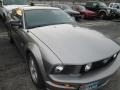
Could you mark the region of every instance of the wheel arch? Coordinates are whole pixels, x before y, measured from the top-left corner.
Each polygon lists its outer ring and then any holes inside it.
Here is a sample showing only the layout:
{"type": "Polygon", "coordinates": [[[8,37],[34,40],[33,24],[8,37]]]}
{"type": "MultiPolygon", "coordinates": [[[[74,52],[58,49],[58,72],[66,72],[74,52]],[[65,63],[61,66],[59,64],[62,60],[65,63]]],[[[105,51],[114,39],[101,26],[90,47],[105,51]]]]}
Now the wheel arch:
{"type": "Polygon", "coordinates": [[[100,10],[98,14],[102,13],[106,13],[104,14],[108,15],[108,12],[105,10],[100,10]]]}
{"type": "Polygon", "coordinates": [[[28,61],[28,57],[29,53],[33,54],[33,55],[35,58],[39,68],[44,79],[46,82],[47,78],[46,71],[45,70],[42,57],[40,49],[37,45],[33,43],[28,43],[30,44],[27,44],[25,51],[25,56],[27,63],[28,61]]]}

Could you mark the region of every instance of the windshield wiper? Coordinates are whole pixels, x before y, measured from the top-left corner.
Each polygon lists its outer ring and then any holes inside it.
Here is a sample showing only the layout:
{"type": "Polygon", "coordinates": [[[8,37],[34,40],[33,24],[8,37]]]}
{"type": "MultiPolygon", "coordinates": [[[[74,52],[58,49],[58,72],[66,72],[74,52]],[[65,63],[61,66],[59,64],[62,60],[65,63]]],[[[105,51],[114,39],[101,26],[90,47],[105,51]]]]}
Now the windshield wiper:
{"type": "Polygon", "coordinates": [[[40,27],[52,25],[63,24],[73,24],[75,22],[63,22],[61,23],[57,23],[45,24],[33,26],[28,26],[27,30],[28,29],[30,29],[40,27]]]}

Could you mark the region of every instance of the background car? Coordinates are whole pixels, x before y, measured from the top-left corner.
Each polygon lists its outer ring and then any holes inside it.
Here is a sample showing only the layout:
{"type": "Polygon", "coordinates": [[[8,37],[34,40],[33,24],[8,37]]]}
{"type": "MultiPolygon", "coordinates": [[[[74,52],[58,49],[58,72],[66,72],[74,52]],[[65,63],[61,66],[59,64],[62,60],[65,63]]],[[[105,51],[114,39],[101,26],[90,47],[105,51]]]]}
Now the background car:
{"type": "Polygon", "coordinates": [[[11,27],[8,34],[11,42],[16,44],[16,45],[24,57],[26,61],[29,68],[30,73],[32,80],[37,87],[42,88],[46,88],[46,87],[51,90],[61,90],[65,89],[70,90],[88,90],[100,88],[100,87],[105,85],[109,80],[112,75],[117,71],[120,65],[120,55],[119,50],[120,52],[120,46],[100,33],[96,31],[90,29],[79,27],[75,21],[66,13],[62,10],[57,8],[49,7],[42,7],[35,6],[31,7],[24,7],[13,10],[12,15],[12,19],[10,22],[11,27]]]}
{"type": "Polygon", "coordinates": [[[57,7],[63,10],[71,16],[75,18],[74,19],[77,21],[80,21],[81,17],[81,14],[77,11],[73,10],[70,6],[63,4],[56,4],[58,5],[53,5],[51,6],[57,7]]]}
{"type": "Polygon", "coordinates": [[[8,22],[10,18],[10,14],[12,11],[12,9],[19,7],[26,6],[27,4],[27,0],[0,0],[0,15],[1,15],[4,22],[8,22]]]}
{"type": "Polygon", "coordinates": [[[115,17],[115,13],[113,9],[109,8],[108,7],[104,2],[96,1],[87,1],[85,7],[89,10],[96,12],[98,16],[100,19],[113,18],[115,17]]]}
{"type": "Polygon", "coordinates": [[[74,5],[73,8],[75,10],[79,12],[80,12],[80,13],[82,17],[83,18],[87,18],[88,19],[97,17],[97,14],[94,12],[85,8],[84,6],[78,5],[74,5]]]}
{"type": "Polygon", "coordinates": [[[116,18],[120,18],[120,3],[110,3],[109,6],[109,8],[114,9],[116,12],[116,16],[115,14],[116,18]]]}

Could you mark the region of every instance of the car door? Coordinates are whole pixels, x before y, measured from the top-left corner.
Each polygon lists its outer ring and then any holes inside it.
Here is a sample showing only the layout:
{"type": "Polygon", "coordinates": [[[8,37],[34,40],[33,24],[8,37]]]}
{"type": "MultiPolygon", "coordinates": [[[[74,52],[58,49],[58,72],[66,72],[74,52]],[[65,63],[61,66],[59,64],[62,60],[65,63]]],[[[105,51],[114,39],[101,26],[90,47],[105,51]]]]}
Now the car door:
{"type": "Polygon", "coordinates": [[[16,15],[12,16],[12,19],[16,21],[20,21],[21,25],[22,26],[12,26],[12,30],[10,31],[12,31],[12,35],[16,45],[17,45],[18,49],[22,52],[20,53],[24,53],[25,39],[24,37],[26,36],[25,27],[24,29],[23,20],[23,16],[19,16],[16,15]]]}

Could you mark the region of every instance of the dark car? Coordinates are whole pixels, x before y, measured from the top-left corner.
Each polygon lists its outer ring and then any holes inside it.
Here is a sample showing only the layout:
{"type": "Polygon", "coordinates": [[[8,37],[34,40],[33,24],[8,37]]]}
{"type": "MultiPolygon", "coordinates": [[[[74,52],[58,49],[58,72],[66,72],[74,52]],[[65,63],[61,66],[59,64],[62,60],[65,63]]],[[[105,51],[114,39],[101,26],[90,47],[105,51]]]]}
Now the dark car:
{"type": "MultiPolygon", "coordinates": [[[[24,57],[28,66],[32,80],[37,87],[42,88],[47,88],[47,90],[90,90],[97,89],[103,86],[109,81],[111,76],[119,69],[120,63],[120,48],[117,44],[100,33],[96,31],[90,29],[79,27],[77,23],[66,13],[62,10],[57,8],[49,7],[34,6],[32,7],[24,7],[20,9],[13,10],[11,17],[12,17],[12,20],[10,20],[10,25],[11,27],[8,34],[11,42],[16,44],[16,45],[24,57]]],[[[46,90],[44,89],[39,89],[42,90],[46,90]]]]}
{"type": "Polygon", "coordinates": [[[88,19],[95,18],[97,16],[96,12],[94,12],[85,8],[85,7],[80,5],[77,5],[73,6],[73,9],[81,13],[82,18],[87,18],[88,19]]]}
{"type": "Polygon", "coordinates": [[[58,5],[54,5],[52,6],[57,7],[63,10],[71,16],[75,18],[76,21],[79,21],[81,18],[81,16],[79,12],[72,9],[69,5],[61,4],[56,4],[58,5]]]}
{"type": "Polygon", "coordinates": [[[28,4],[27,5],[27,0],[0,0],[0,15],[1,15],[4,22],[7,22],[8,21],[10,17],[10,13],[12,12],[12,9],[23,6],[27,6],[28,4]]]}
{"type": "Polygon", "coordinates": [[[86,3],[85,7],[90,10],[96,12],[99,18],[100,17],[101,19],[110,18],[114,18],[115,14],[114,10],[110,8],[108,8],[108,7],[104,2],[96,1],[90,1],[86,2],[86,3]]]}

